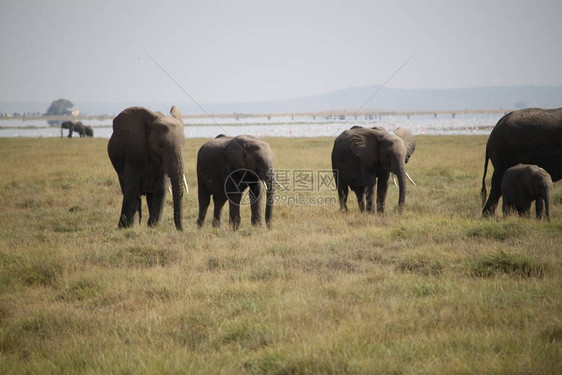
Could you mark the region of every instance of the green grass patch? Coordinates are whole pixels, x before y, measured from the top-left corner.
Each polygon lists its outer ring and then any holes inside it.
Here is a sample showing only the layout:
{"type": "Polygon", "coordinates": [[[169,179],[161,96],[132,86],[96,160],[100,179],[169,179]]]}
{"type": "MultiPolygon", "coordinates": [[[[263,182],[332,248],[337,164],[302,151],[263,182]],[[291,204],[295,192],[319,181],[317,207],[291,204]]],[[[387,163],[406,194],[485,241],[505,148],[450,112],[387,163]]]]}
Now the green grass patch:
{"type": "Polygon", "coordinates": [[[442,260],[434,256],[430,255],[420,254],[418,253],[405,256],[397,261],[396,268],[401,271],[417,273],[426,276],[431,275],[435,276],[440,275],[445,267],[442,260]]]}
{"type": "Polygon", "coordinates": [[[524,278],[533,277],[542,277],[549,272],[550,266],[547,264],[539,262],[527,255],[522,253],[514,253],[501,251],[483,254],[474,259],[471,265],[471,273],[476,276],[481,277],[489,277],[501,275],[505,275],[524,278]]]}
{"type": "Polygon", "coordinates": [[[481,221],[467,230],[467,236],[486,239],[490,239],[498,241],[502,241],[526,235],[527,230],[526,223],[521,223],[497,221],[481,221]]]}
{"type": "Polygon", "coordinates": [[[25,252],[0,252],[0,279],[3,285],[8,285],[17,281],[29,286],[55,286],[61,281],[65,267],[65,261],[60,255],[58,250],[51,248],[40,248],[25,252]]]}

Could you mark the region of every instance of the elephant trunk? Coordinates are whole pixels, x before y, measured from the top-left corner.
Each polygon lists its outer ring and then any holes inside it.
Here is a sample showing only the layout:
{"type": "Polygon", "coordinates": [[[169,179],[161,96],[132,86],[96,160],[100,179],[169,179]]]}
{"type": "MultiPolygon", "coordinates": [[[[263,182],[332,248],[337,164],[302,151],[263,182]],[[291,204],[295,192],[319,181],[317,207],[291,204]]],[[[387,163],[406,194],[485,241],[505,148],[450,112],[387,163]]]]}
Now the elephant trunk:
{"type": "Polygon", "coordinates": [[[399,189],[399,197],[398,206],[400,210],[402,209],[405,203],[406,195],[407,176],[405,165],[404,163],[399,163],[395,173],[398,179],[399,189]]]}
{"type": "Polygon", "coordinates": [[[182,219],[182,202],[184,191],[187,187],[183,170],[183,163],[181,157],[180,158],[176,158],[174,169],[172,169],[169,176],[171,180],[172,191],[174,212],[174,222],[177,230],[183,230],[182,219]]]}

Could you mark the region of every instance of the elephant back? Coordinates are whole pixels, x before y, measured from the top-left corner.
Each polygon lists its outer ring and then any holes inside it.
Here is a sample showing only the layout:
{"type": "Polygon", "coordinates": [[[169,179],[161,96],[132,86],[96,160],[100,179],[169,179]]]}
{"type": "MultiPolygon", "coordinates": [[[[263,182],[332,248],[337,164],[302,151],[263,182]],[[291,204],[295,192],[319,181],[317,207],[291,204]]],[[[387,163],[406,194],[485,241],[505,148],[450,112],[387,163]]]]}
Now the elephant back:
{"type": "Polygon", "coordinates": [[[197,169],[198,173],[204,170],[209,169],[210,166],[219,164],[220,163],[224,163],[223,159],[225,158],[225,151],[228,144],[232,139],[232,137],[224,136],[223,136],[210,140],[203,144],[200,148],[197,155],[197,169]]]}
{"type": "Polygon", "coordinates": [[[562,108],[549,110],[545,110],[538,108],[531,108],[522,110],[510,112],[500,119],[492,131],[488,140],[488,147],[493,149],[498,147],[497,143],[501,143],[502,152],[505,152],[505,148],[514,150],[521,149],[534,149],[538,143],[548,147],[562,147],[562,108]]]}

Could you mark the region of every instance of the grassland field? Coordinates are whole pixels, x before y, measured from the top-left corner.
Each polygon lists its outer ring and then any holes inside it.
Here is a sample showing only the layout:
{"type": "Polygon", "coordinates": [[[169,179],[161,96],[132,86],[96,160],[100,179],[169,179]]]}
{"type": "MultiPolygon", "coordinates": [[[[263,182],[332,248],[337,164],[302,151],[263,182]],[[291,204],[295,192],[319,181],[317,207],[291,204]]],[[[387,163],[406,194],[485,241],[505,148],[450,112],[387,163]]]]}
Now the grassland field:
{"type": "MultiPolygon", "coordinates": [[[[482,219],[480,193],[486,136],[417,136],[417,148],[407,167],[417,186],[409,185],[404,211],[397,212],[398,189],[390,186],[385,215],[360,214],[352,194],[349,201],[350,213],[342,214],[335,203],[290,205],[286,202],[275,207],[273,229],[250,226],[249,207],[243,207],[241,230],[232,233],[225,219],[221,228],[213,228],[208,221],[202,230],[195,225],[198,210],[195,156],[205,139],[188,139],[184,153],[190,192],[184,199],[184,232],[175,231],[170,197],[159,227],[138,226],[127,230],[116,229],[122,199],[117,178],[107,156],[105,139],[0,139],[0,374],[511,374],[562,374],[562,182],[554,183],[552,222],[514,217],[503,218],[498,208],[495,218],[482,219]]],[[[329,170],[333,138],[268,138],[277,158],[276,168],[286,170],[329,170]]],[[[278,191],[288,197],[337,197],[334,189],[307,192],[278,191]]]]}

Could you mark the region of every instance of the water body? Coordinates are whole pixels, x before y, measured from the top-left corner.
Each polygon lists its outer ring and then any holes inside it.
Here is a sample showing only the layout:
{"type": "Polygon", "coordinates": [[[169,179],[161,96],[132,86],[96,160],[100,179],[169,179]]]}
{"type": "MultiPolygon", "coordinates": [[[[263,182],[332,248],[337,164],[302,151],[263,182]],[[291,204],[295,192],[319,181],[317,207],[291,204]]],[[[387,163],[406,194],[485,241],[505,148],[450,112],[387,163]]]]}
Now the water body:
{"type": "MultiPolygon", "coordinates": [[[[188,118],[184,119],[185,127],[185,134],[187,138],[211,138],[222,133],[232,136],[243,134],[249,134],[261,137],[325,137],[336,136],[345,130],[357,125],[366,127],[379,126],[391,131],[398,127],[403,127],[410,130],[415,135],[425,134],[430,135],[485,135],[489,133],[504,113],[462,113],[454,114],[388,115],[367,117],[363,115],[353,116],[324,116],[298,115],[251,117],[236,116],[211,118],[207,117],[188,118]]],[[[61,137],[61,130],[59,126],[50,126],[46,120],[32,119],[0,119],[0,137],[61,137]]],[[[93,126],[95,138],[109,138],[112,133],[112,119],[99,120],[91,119],[80,120],[86,125],[93,126]]],[[[62,136],[67,137],[68,130],[63,129],[62,136]]]]}

